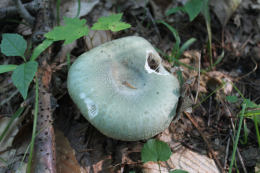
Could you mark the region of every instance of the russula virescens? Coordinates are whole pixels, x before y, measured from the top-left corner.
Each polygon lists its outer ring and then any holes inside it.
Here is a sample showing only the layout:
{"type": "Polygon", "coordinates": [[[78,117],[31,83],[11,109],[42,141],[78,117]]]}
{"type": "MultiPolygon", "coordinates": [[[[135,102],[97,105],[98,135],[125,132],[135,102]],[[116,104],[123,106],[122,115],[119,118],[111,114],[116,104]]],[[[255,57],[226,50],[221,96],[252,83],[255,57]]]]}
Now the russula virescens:
{"type": "Polygon", "coordinates": [[[83,54],[74,62],[69,71],[67,83],[69,94],[87,120],[102,133],[112,138],[127,141],[132,141],[150,138],[166,129],[169,125],[175,115],[179,94],[179,83],[177,79],[165,70],[161,63],[161,58],[149,42],[140,37],[134,36],[127,37],[111,41],[97,47],[83,54]]]}

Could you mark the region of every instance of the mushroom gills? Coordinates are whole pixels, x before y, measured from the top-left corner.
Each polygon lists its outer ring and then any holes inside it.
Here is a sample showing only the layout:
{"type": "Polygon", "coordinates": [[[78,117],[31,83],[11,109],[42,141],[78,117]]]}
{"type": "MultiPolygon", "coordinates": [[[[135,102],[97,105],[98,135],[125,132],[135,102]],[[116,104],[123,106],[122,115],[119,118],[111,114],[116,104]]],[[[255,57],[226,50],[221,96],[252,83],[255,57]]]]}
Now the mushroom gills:
{"type": "Polygon", "coordinates": [[[153,51],[147,51],[145,66],[145,70],[149,73],[154,73],[160,75],[169,75],[169,74],[164,68],[161,63],[161,59],[158,54],[153,51]]]}

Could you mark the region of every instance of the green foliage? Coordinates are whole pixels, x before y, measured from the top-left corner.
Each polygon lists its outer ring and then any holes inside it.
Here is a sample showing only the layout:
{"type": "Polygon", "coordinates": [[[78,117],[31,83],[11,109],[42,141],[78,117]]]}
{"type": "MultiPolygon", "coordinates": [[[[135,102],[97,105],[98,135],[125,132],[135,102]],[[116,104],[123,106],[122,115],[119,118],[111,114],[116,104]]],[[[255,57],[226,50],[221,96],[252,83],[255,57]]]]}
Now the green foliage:
{"type": "Polygon", "coordinates": [[[29,87],[30,82],[32,81],[35,74],[37,70],[38,64],[36,61],[29,61],[29,62],[19,65],[14,71],[12,75],[12,80],[14,84],[22,95],[25,100],[27,96],[27,92],[29,87]]]}
{"type": "Polygon", "coordinates": [[[169,16],[170,15],[178,12],[181,11],[185,12],[184,7],[178,7],[180,6],[172,8],[167,11],[166,10],[166,15],[169,16]]]}
{"type": "MultiPolygon", "coordinates": [[[[235,155],[237,148],[240,136],[240,132],[242,128],[243,122],[244,122],[244,127],[243,125],[244,133],[244,139],[243,141],[239,141],[243,144],[247,143],[249,131],[246,124],[247,123],[242,120],[245,118],[249,118],[253,120],[255,127],[256,131],[256,135],[259,147],[260,149],[260,136],[259,127],[258,127],[260,123],[260,109],[259,111],[260,105],[259,105],[256,104],[249,99],[246,99],[238,88],[233,84],[232,84],[235,89],[239,94],[243,100],[242,104],[242,109],[239,113],[238,115],[240,119],[239,122],[237,131],[235,137],[236,135],[235,141],[233,146],[233,150],[230,164],[229,169],[229,173],[233,172],[232,171],[233,165],[235,161],[235,155]]],[[[237,103],[239,99],[235,96],[228,96],[226,97],[228,101],[233,103],[237,103]]]]}
{"type": "MultiPolygon", "coordinates": [[[[160,170],[160,166],[159,162],[162,161],[167,161],[170,157],[172,153],[170,148],[167,143],[154,139],[149,139],[144,145],[141,152],[141,158],[143,163],[151,161],[156,162],[157,162],[158,165],[160,170]]],[[[171,171],[171,173],[189,173],[185,171],[177,169],[178,170],[171,171]]],[[[161,170],[160,171],[161,173],[161,170]]]]}
{"type": "Polygon", "coordinates": [[[101,17],[97,20],[99,21],[93,25],[91,29],[94,30],[110,30],[114,32],[126,29],[131,27],[131,25],[127,23],[123,22],[120,21],[122,17],[123,14],[121,13],[117,13],[119,14],[113,14],[109,16],[105,17],[101,17]]]}
{"type": "Polygon", "coordinates": [[[190,21],[193,21],[198,15],[202,10],[204,4],[203,3],[209,0],[188,0],[184,6],[182,7],[176,7],[169,9],[166,13],[167,16],[175,13],[181,11],[187,13],[189,17],[190,21]]]}
{"type": "Polygon", "coordinates": [[[37,57],[46,49],[53,43],[53,40],[45,39],[47,40],[45,40],[34,49],[32,55],[30,59],[32,61],[36,60],[37,57]]]}
{"type": "Polygon", "coordinates": [[[23,39],[23,37],[17,34],[14,34],[6,33],[2,35],[1,50],[1,52],[7,56],[19,56],[23,58],[25,62],[25,59],[24,54],[27,46],[27,42],[23,39]]]}
{"type": "MultiPolygon", "coordinates": [[[[57,26],[51,31],[45,34],[46,39],[34,49],[29,62],[26,61],[24,54],[27,47],[27,44],[23,37],[17,34],[11,34],[7,33],[2,35],[2,41],[0,46],[1,52],[7,56],[18,56],[22,57],[25,63],[18,65],[0,65],[0,74],[10,71],[13,71],[12,75],[12,79],[13,83],[17,88],[25,100],[27,98],[28,90],[29,86],[35,75],[39,64],[35,61],[38,56],[55,41],[65,40],[64,44],[68,44],[85,35],[88,35],[89,30],[84,19],[81,20],[77,18],[64,18],[65,24],[64,26],[57,26]]],[[[32,139],[30,145],[30,152],[28,161],[27,172],[30,172],[34,147],[34,143],[36,135],[36,128],[38,112],[38,79],[36,78],[35,104],[34,113],[34,117],[32,139]]],[[[99,25],[106,26],[109,28],[105,30],[117,31],[128,28],[132,25],[119,21],[121,20],[122,14],[116,15],[113,16],[120,16],[120,19],[118,21],[112,18],[104,18],[98,21],[99,25]],[[103,25],[102,22],[106,23],[103,25]]],[[[0,137],[0,142],[3,138],[7,130],[11,124],[14,119],[20,115],[24,108],[20,108],[14,115],[8,125],[5,129],[4,133],[0,137]]],[[[80,9],[80,0],[78,0],[79,6],[78,10],[77,15],[79,15],[80,9]]],[[[68,67],[70,63],[69,55],[68,58],[68,67]]],[[[58,8],[57,13],[59,17],[59,6],[58,8]]],[[[0,157],[0,161],[4,162],[4,160],[0,157]]],[[[61,1],[58,0],[58,7],[61,1]]],[[[59,24],[59,18],[58,21],[59,24]]]]}
{"type": "MultiPolygon", "coordinates": [[[[171,53],[169,56],[166,56],[169,61],[172,62],[174,61],[176,66],[183,65],[187,67],[188,66],[184,64],[179,62],[179,60],[178,60],[186,49],[188,49],[196,40],[195,38],[191,38],[188,40],[181,46],[181,39],[176,29],[175,30],[172,26],[165,22],[161,20],[157,21],[157,22],[162,24],[166,26],[172,33],[176,41],[174,45],[173,46],[171,53]]],[[[184,82],[182,75],[182,72],[179,70],[177,70],[178,81],[179,80],[180,82],[181,87],[184,82]]],[[[190,68],[189,66],[188,68],[190,68]]]]}
{"type": "Polygon", "coordinates": [[[206,22],[206,26],[208,34],[208,49],[210,60],[210,70],[213,66],[212,51],[212,36],[210,20],[209,6],[208,5],[209,0],[188,0],[184,6],[182,7],[177,7],[169,9],[166,13],[166,15],[170,15],[179,11],[182,11],[188,14],[189,16],[190,21],[192,21],[197,17],[199,13],[202,13],[206,22]]]}
{"type": "Polygon", "coordinates": [[[53,27],[55,28],[51,31],[45,34],[45,37],[50,40],[55,41],[65,40],[64,45],[69,44],[81,37],[88,34],[89,30],[86,24],[86,20],[85,19],[71,18],[64,17],[64,19],[65,25],[61,26],[53,27]]]}
{"type": "MultiPolygon", "coordinates": [[[[89,30],[85,19],[81,20],[77,18],[64,18],[65,25],[56,27],[51,31],[45,34],[46,39],[33,50],[29,63],[28,61],[27,63],[24,54],[27,47],[27,43],[26,42],[21,35],[15,34],[11,34],[7,33],[2,35],[3,38],[0,46],[1,48],[1,52],[7,56],[19,56],[26,62],[18,66],[16,65],[0,65],[0,74],[10,71],[13,71],[12,80],[14,84],[22,95],[24,99],[26,99],[28,90],[30,83],[33,79],[37,70],[38,64],[35,60],[42,52],[46,49],[55,41],[65,40],[64,44],[68,44],[85,35],[88,35],[89,30]]],[[[131,25],[120,21],[121,17],[122,17],[122,13],[118,14],[115,14],[108,17],[101,17],[98,21],[97,26],[106,27],[106,30],[118,31],[130,27],[131,25]]],[[[79,6],[80,9],[80,3],[79,6]]]]}
{"type": "Polygon", "coordinates": [[[177,169],[176,170],[169,172],[172,173],[188,173],[188,172],[183,170],[177,169]]]}
{"type": "Polygon", "coordinates": [[[236,103],[238,101],[238,97],[236,96],[226,96],[227,101],[231,103],[236,103]]]}
{"type": "Polygon", "coordinates": [[[3,73],[11,71],[14,71],[16,69],[17,65],[0,65],[0,74],[3,73]]]}
{"type": "Polygon", "coordinates": [[[181,11],[187,13],[191,22],[192,21],[198,16],[198,14],[204,10],[205,6],[208,1],[209,0],[188,0],[184,6],[182,7],[176,7],[169,9],[166,13],[167,16],[175,13],[181,11]]]}
{"type": "Polygon", "coordinates": [[[190,21],[193,21],[197,16],[200,12],[203,4],[203,0],[190,0],[184,5],[184,9],[185,11],[189,16],[190,21]]]}
{"type": "Polygon", "coordinates": [[[244,101],[243,101],[246,106],[246,108],[256,108],[259,106],[253,102],[249,99],[244,99],[244,101]]]}
{"type": "Polygon", "coordinates": [[[39,97],[39,85],[38,80],[36,77],[35,84],[35,98],[34,113],[33,128],[32,133],[32,137],[30,145],[30,151],[28,161],[27,169],[27,173],[30,173],[31,172],[31,168],[33,155],[34,148],[34,144],[36,136],[36,131],[38,115],[39,99],[38,101],[39,97]]]}
{"type": "Polygon", "coordinates": [[[229,173],[233,172],[232,171],[233,166],[235,159],[235,155],[237,148],[240,135],[240,133],[243,121],[243,117],[246,107],[246,105],[244,104],[242,104],[242,116],[240,116],[240,118],[238,128],[236,135],[235,142],[234,142],[232,154],[231,159],[229,170],[229,173]]]}
{"type": "Polygon", "coordinates": [[[196,40],[195,38],[191,38],[188,40],[181,46],[181,40],[179,35],[176,29],[175,30],[172,26],[165,22],[161,20],[159,20],[158,23],[160,23],[166,26],[172,33],[176,41],[176,42],[173,46],[170,57],[170,59],[168,59],[171,63],[173,60],[174,59],[179,59],[183,52],[191,46],[196,40]]]}
{"type": "Polygon", "coordinates": [[[149,139],[145,145],[144,143],[144,145],[141,152],[141,157],[143,162],[153,161],[155,162],[162,161],[166,161],[170,158],[171,154],[171,150],[169,146],[164,142],[157,140],[153,139],[149,139]]]}

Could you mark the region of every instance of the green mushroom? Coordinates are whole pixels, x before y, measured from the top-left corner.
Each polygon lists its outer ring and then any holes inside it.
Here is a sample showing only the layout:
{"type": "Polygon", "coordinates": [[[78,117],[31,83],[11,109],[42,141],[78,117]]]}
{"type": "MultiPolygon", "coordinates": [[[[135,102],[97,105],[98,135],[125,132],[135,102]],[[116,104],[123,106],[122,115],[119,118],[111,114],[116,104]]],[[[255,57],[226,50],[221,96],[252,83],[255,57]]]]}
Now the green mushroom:
{"type": "Polygon", "coordinates": [[[127,37],[111,41],[97,47],[83,54],[74,62],[69,71],[67,83],[69,93],[73,101],[78,107],[85,118],[102,133],[107,136],[115,139],[127,141],[133,141],[151,138],[157,134],[165,130],[169,125],[176,113],[176,109],[179,96],[179,83],[176,78],[165,70],[161,63],[161,58],[149,42],[143,38],[134,36],[127,37]]]}

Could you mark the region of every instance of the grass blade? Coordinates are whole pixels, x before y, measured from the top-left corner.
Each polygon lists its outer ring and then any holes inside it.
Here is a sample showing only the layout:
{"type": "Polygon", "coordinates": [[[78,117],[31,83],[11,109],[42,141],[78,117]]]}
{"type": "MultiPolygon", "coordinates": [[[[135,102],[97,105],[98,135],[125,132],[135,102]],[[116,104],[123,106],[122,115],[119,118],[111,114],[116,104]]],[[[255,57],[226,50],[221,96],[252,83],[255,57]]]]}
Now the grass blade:
{"type": "Polygon", "coordinates": [[[196,40],[195,38],[191,38],[185,42],[181,47],[179,52],[180,54],[180,55],[193,44],[196,40]]]}
{"type": "Polygon", "coordinates": [[[12,124],[15,119],[20,116],[24,109],[24,107],[20,107],[13,115],[8,123],[0,137],[0,144],[2,140],[6,134],[9,128],[12,124]]]}
{"type": "Polygon", "coordinates": [[[81,6],[81,0],[78,0],[78,4],[77,13],[75,17],[76,18],[78,18],[80,14],[81,6]]]}
{"type": "Polygon", "coordinates": [[[242,114],[241,112],[239,123],[237,132],[234,145],[233,144],[233,149],[231,162],[229,168],[229,173],[233,172],[232,171],[233,165],[235,160],[235,156],[236,152],[239,139],[240,135],[240,133],[243,121],[245,111],[246,107],[246,104],[242,104],[242,114]]]}

